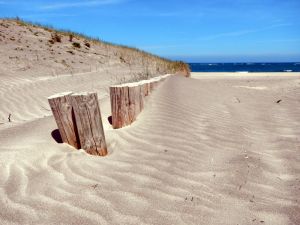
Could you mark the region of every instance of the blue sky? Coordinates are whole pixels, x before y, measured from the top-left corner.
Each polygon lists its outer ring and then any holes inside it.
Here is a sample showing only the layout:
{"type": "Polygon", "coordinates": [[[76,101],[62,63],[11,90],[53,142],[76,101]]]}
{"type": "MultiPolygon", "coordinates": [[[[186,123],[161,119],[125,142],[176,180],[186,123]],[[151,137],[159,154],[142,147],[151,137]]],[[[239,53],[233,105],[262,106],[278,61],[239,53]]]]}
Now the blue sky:
{"type": "Polygon", "coordinates": [[[300,61],[300,0],[160,0],[151,0],[147,1],[135,0],[87,0],[83,1],[73,0],[40,0],[0,0],[0,17],[11,17],[18,16],[26,20],[52,25],[59,28],[69,29],[102,39],[111,42],[137,47],[155,54],[173,59],[183,60],[189,62],[267,62],[290,61],[300,61]]]}

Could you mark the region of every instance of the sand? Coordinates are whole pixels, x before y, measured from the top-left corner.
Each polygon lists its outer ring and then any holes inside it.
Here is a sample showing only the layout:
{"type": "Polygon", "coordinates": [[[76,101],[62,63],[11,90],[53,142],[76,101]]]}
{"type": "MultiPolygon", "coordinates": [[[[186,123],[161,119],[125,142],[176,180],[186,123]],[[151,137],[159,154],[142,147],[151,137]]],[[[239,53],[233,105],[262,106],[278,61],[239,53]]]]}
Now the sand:
{"type": "Polygon", "coordinates": [[[192,224],[216,225],[223,224],[268,224],[277,225],[300,224],[300,163],[300,75],[294,73],[270,74],[228,74],[216,76],[211,74],[193,74],[192,79],[176,76],[169,77],[148,99],[145,110],[139,115],[138,120],[129,127],[113,130],[107,120],[110,113],[108,92],[111,76],[100,72],[57,77],[30,78],[0,76],[0,224],[143,224],[171,225],[192,224]],[[82,150],[76,150],[65,144],[58,144],[51,134],[57,128],[48,106],[47,97],[61,91],[97,91],[99,98],[109,153],[107,157],[97,157],[88,155],[82,150]],[[7,119],[9,113],[12,113],[10,124],[7,119]]]}

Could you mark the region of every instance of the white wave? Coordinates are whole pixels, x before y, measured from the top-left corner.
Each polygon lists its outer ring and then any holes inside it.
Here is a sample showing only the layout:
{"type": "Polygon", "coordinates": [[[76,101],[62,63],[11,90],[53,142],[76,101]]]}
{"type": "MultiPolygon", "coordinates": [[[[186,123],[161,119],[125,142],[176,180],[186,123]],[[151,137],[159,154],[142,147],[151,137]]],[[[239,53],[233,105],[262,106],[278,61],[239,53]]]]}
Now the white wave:
{"type": "Polygon", "coordinates": [[[240,88],[253,89],[258,90],[262,90],[269,89],[267,87],[263,86],[235,86],[233,87],[240,88]]]}
{"type": "Polygon", "coordinates": [[[236,73],[249,73],[249,71],[236,71],[236,73]]]}

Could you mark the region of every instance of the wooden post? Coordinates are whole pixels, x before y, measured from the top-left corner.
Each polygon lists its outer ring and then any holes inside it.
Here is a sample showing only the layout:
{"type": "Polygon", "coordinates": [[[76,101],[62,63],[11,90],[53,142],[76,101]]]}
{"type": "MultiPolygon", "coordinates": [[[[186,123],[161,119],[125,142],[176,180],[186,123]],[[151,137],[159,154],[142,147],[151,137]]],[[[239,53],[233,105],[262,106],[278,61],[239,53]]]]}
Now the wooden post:
{"type": "Polygon", "coordinates": [[[141,111],[141,89],[139,85],[137,85],[135,86],[129,87],[128,91],[129,99],[129,116],[130,124],[135,121],[138,115],[141,111]]]}
{"type": "Polygon", "coordinates": [[[112,125],[114,129],[117,129],[129,124],[130,124],[129,119],[129,102],[128,89],[130,89],[126,86],[111,86],[110,89],[111,110],[112,116],[112,125]]]}
{"type": "Polygon", "coordinates": [[[71,100],[75,116],[77,129],[81,147],[83,149],[89,154],[103,156],[107,155],[107,149],[102,122],[100,110],[98,102],[98,98],[96,93],[81,93],[77,94],[71,94],[71,100]]]}
{"type": "Polygon", "coordinates": [[[144,85],[143,83],[141,89],[142,87],[142,95],[145,97],[149,95],[150,93],[150,83],[149,82],[145,82],[144,85]]]}
{"type": "Polygon", "coordinates": [[[149,92],[148,87],[148,83],[144,82],[146,83],[141,84],[140,87],[140,107],[141,111],[144,109],[146,97],[148,96],[149,92]]]}
{"type": "Polygon", "coordinates": [[[132,85],[128,86],[120,85],[118,86],[114,86],[110,87],[111,106],[112,116],[112,125],[115,129],[123,127],[130,124],[135,121],[138,115],[144,107],[144,103],[142,89],[140,85],[132,85]]]}
{"type": "Polygon", "coordinates": [[[151,92],[158,86],[158,82],[156,79],[154,82],[153,80],[150,84],[150,92],[151,92]]]}
{"type": "Polygon", "coordinates": [[[78,138],[77,130],[76,126],[70,98],[72,92],[63,92],[65,93],[60,93],[49,97],[48,100],[60,133],[63,142],[69,144],[74,147],[78,149],[80,148],[80,144],[78,138]]]}
{"type": "Polygon", "coordinates": [[[114,129],[120,128],[129,125],[134,122],[139,114],[143,110],[145,103],[145,98],[163,81],[170,75],[166,75],[161,77],[143,81],[133,83],[111,86],[110,89],[111,108],[112,118],[112,125],[114,129]]]}

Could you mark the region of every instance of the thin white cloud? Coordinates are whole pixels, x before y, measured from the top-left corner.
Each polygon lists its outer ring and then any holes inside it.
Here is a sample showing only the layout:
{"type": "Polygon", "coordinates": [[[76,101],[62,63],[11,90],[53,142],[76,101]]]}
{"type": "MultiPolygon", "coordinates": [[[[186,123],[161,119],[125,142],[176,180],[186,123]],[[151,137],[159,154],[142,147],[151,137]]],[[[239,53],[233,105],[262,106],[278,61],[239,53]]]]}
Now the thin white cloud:
{"type": "Polygon", "coordinates": [[[77,15],[73,14],[68,14],[52,13],[42,13],[38,14],[30,14],[22,15],[22,18],[27,19],[33,19],[40,18],[42,19],[54,17],[74,17],[77,15]]]}
{"type": "Polygon", "coordinates": [[[177,16],[181,16],[184,14],[181,12],[162,12],[160,13],[155,13],[157,14],[153,13],[152,15],[162,17],[172,17],[177,16]]]}
{"type": "Polygon", "coordinates": [[[20,3],[18,0],[0,0],[0,4],[5,5],[14,5],[19,4],[17,5],[22,4],[22,0],[20,3]]]}
{"type": "Polygon", "coordinates": [[[192,47],[196,45],[188,44],[178,44],[176,45],[161,45],[145,46],[140,46],[139,48],[147,50],[163,49],[169,49],[181,47],[192,47]]]}
{"type": "Polygon", "coordinates": [[[243,36],[247,34],[262,32],[262,31],[269,30],[274,28],[290,26],[293,24],[283,23],[281,24],[274,24],[266,27],[255,29],[240,30],[240,31],[229,32],[221,33],[209,36],[203,37],[202,37],[196,40],[211,40],[218,39],[224,37],[234,37],[243,36]]]}
{"type": "Polygon", "coordinates": [[[292,42],[296,42],[300,43],[300,39],[294,38],[296,39],[271,39],[267,41],[260,41],[256,43],[264,43],[266,42],[271,43],[269,42],[279,43],[283,42],[284,43],[292,42]]]}
{"type": "MultiPolygon", "coordinates": [[[[290,26],[293,24],[286,23],[282,23],[280,24],[274,24],[263,28],[255,29],[250,29],[237,31],[231,32],[221,33],[204,37],[198,38],[194,40],[199,41],[199,40],[203,41],[208,41],[217,39],[225,37],[236,37],[243,36],[248,34],[260,32],[268,30],[275,28],[282,27],[290,26]]],[[[169,49],[184,47],[194,47],[200,45],[190,44],[180,44],[176,45],[164,45],[144,46],[139,47],[146,50],[149,50],[169,49]]],[[[290,40],[274,40],[274,42],[295,42],[299,40],[300,39],[294,39],[290,40]]]]}
{"type": "Polygon", "coordinates": [[[92,1],[85,1],[69,2],[65,2],[50,4],[40,6],[39,9],[46,10],[51,10],[68,8],[85,7],[91,7],[101,5],[105,5],[116,4],[122,2],[122,0],[94,0],[92,1]]]}

